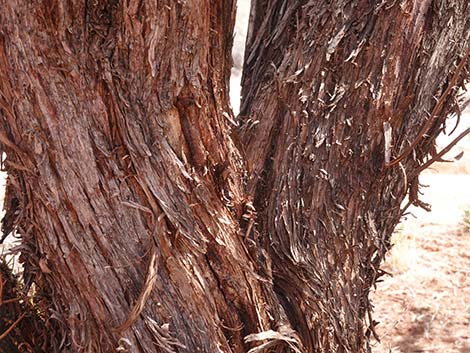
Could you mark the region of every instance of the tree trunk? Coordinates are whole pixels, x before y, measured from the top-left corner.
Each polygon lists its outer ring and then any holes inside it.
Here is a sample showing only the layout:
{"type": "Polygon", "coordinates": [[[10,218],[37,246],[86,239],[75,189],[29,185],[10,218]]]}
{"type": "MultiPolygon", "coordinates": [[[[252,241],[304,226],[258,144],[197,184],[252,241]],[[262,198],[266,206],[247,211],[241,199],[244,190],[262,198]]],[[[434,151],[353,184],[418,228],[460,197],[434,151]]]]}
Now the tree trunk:
{"type": "Polygon", "coordinates": [[[121,345],[133,352],[175,351],[190,352],[244,351],[243,336],[261,329],[268,319],[262,308],[264,295],[240,238],[238,223],[245,207],[242,187],[243,163],[229,136],[228,77],[231,64],[230,47],[234,15],[234,6],[227,1],[145,2],[53,2],[3,1],[1,8],[1,81],[4,147],[8,154],[6,164],[9,175],[9,202],[19,199],[20,215],[16,222],[23,239],[27,286],[32,279],[46,301],[41,305],[47,317],[59,321],[65,330],[66,345],[54,349],[75,352],[109,352],[121,345]]]}
{"type": "Polygon", "coordinates": [[[427,161],[446,116],[455,106],[456,89],[467,75],[470,22],[470,7],[466,0],[404,1],[254,1],[247,45],[241,117],[235,121],[228,104],[228,85],[235,4],[223,0],[149,1],[50,1],[37,2],[0,0],[0,142],[7,155],[5,166],[9,176],[3,231],[20,233],[25,286],[49,332],[42,351],[61,352],[260,352],[275,348],[280,352],[366,352],[374,324],[370,317],[369,290],[382,273],[379,266],[390,245],[389,236],[406,208],[399,207],[407,194],[411,203],[421,204],[417,197],[420,166],[427,161]]]}
{"type": "Polygon", "coordinates": [[[408,205],[401,207],[407,194],[411,204],[428,207],[418,199],[419,173],[434,148],[434,140],[450,111],[456,106],[455,99],[458,86],[462,83],[469,52],[470,8],[468,1],[294,1],[272,0],[254,2],[246,47],[241,110],[242,123],[240,131],[250,172],[249,193],[256,195],[254,205],[258,212],[258,242],[268,248],[272,263],[274,287],[294,329],[299,332],[307,352],[364,352],[375,324],[371,317],[372,306],[368,297],[370,288],[383,273],[379,267],[390,244],[390,235],[408,205]]]}

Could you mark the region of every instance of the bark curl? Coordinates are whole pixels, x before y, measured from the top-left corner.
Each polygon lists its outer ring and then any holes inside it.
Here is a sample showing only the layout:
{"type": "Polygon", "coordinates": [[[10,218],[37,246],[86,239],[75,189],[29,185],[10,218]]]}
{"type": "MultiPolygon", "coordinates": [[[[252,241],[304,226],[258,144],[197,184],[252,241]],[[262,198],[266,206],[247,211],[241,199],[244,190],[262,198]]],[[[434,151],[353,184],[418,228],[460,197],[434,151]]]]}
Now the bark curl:
{"type": "Polygon", "coordinates": [[[260,352],[275,349],[280,352],[365,352],[375,324],[370,315],[369,289],[381,275],[380,264],[390,246],[389,237],[404,210],[400,205],[405,196],[418,205],[419,173],[432,154],[434,141],[447,115],[455,106],[456,88],[469,76],[465,53],[470,46],[470,5],[463,1],[254,1],[245,61],[242,113],[236,122],[228,105],[228,81],[231,64],[230,53],[235,12],[232,1],[70,1],[60,0],[37,2],[0,0],[0,146],[7,156],[4,165],[9,175],[3,232],[20,234],[25,294],[34,282],[36,305],[51,336],[46,348],[52,352],[260,352]],[[423,125],[427,131],[398,164],[387,167],[387,159],[398,157],[418,135],[423,125]]]}

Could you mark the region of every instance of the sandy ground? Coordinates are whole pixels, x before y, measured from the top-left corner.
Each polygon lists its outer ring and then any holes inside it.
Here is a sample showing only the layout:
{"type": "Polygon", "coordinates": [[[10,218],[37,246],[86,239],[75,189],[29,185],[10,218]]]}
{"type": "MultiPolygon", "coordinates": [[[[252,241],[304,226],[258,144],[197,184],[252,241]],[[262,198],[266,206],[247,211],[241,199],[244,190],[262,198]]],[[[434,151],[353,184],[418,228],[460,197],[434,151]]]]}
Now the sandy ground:
{"type": "MultiPolygon", "coordinates": [[[[373,343],[373,353],[401,352],[405,353],[422,352],[470,353],[470,228],[464,224],[465,211],[470,212],[470,176],[466,174],[447,174],[452,171],[461,173],[470,166],[466,160],[453,165],[440,165],[434,172],[428,171],[421,176],[421,182],[430,186],[424,190],[423,200],[432,204],[432,213],[415,209],[411,211],[417,218],[410,216],[398,227],[393,238],[395,244],[383,267],[393,277],[386,277],[371,295],[375,308],[375,320],[381,323],[376,327],[382,342],[373,343]]],[[[470,222],[470,215],[466,221],[470,222]]]]}
{"type": "Polygon", "coordinates": [[[384,269],[392,273],[393,277],[386,278],[371,295],[373,301],[376,305],[374,319],[381,323],[376,327],[382,343],[373,342],[373,353],[400,352],[406,353],[420,352],[470,353],[470,280],[469,275],[470,249],[469,245],[470,235],[457,226],[446,226],[430,223],[423,223],[412,231],[406,227],[403,231],[398,253],[391,253],[384,269]]]}

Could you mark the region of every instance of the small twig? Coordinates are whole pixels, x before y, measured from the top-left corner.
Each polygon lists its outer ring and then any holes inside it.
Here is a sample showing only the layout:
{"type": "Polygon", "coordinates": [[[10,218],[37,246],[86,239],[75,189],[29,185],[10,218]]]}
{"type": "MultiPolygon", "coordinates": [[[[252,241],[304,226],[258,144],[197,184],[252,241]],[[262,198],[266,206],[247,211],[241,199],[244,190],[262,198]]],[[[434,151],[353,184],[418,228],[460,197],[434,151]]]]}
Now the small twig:
{"type": "Polygon", "coordinates": [[[441,96],[434,107],[431,114],[430,118],[426,122],[416,137],[410,145],[395,159],[386,165],[386,167],[390,167],[397,164],[407,157],[418,144],[423,136],[429,131],[445,101],[451,92],[454,88],[457,81],[465,65],[470,54],[470,46],[466,52],[455,72],[447,88],[441,96]]]}
{"type": "Polygon", "coordinates": [[[369,328],[368,328],[376,340],[376,341],[380,343],[381,342],[380,338],[375,329],[375,323],[372,317],[372,315],[370,307],[368,307],[366,311],[367,311],[367,313],[369,321],[369,328]]]}
{"type": "Polygon", "coordinates": [[[440,152],[421,166],[419,168],[416,172],[418,174],[427,168],[432,164],[440,160],[442,156],[446,154],[448,152],[463,138],[470,133],[470,128],[468,128],[463,132],[456,138],[446,147],[440,152]]]}
{"type": "Polygon", "coordinates": [[[459,108],[458,103],[456,104],[458,111],[456,115],[457,119],[457,120],[454,127],[448,135],[452,135],[458,127],[459,126],[462,112],[465,109],[463,104],[461,108],[460,106],[459,108]]]}
{"type": "Polygon", "coordinates": [[[3,300],[0,302],[0,306],[1,305],[17,302],[21,300],[20,298],[13,298],[9,299],[3,300]]]}
{"type": "Polygon", "coordinates": [[[24,317],[26,314],[26,312],[23,312],[17,320],[5,331],[0,335],[0,341],[1,341],[13,330],[24,317]]]}

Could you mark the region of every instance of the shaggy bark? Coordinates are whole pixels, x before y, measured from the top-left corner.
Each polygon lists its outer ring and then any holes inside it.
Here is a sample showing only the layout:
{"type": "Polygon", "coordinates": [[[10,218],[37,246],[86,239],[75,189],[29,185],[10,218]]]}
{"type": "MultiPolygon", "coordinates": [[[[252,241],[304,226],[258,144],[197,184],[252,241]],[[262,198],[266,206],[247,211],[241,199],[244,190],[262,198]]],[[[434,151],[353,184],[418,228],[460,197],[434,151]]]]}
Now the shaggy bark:
{"type": "Polygon", "coordinates": [[[406,195],[412,204],[428,207],[417,199],[421,166],[435,153],[434,140],[455,102],[456,90],[468,73],[465,69],[469,54],[470,6],[467,1],[298,1],[269,0],[254,2],[246,47],[242,94],[240,134],[244,145],[251,178],[248,183],[249,193],[256,195],[254,204],[258,212],[259,234],[254,235],[260,246],[267,248],[271,257],[274,287],[294,329],[298,331],[308,352],[364,352],[375,324],[371,318],[372,306],[368,298],[370,288],[382,274],[379,266],[390,245],[390,235],[407,206],[400,208],[406,195]]]}
{"type": "Polygon", "coordinates": [[[115,2],[59,1],[54,2],[2,1],[0,15],[0,83],[2,118],[2,145],[8,156],[5,163],[9,176],[7,203],[18,206],[15,226],[22,237],[26,287],[35,281],[47,319],[59,321],[65,330],[66,340],[58,339],[53,351],[90,352],[109,352],[119,347],[134,352],[174,351],[187,352],[246,351],[242,338],[249,333],[258,332],[268,320],[263,308],[265,295],[240,239],[238,220],[243,214],[245,201],[241,185],[243,163],[229,136],[228,77],[231,65],[230,50],[234,13],[232,3],[224,1],[115,2]]]}
{"type": "Polygon", "coordinates": [[[229,1],[49,1],[37,2],[1,0],[0,5],[0,143],[7,156],[5,167],[9,175],[3,232],[15,231],[22,236],[21,252],[25,268],[25,293],[35,283],[34,301],[49,330],[49,352],[229,352],[266,351],[276,346],[282,352],[364,352],[372,329],[368,291],[381,273],[379,265],[389,245],[389,236],[402,214],[401,201],[409,193],[411,201],[417,203],[419,167],[433,150],[433,142],[456,97],[455,85],[463,81],[470,29],[470,6],[464,1],[353,2],[254,1],[248,41],[243,89],[242,116],[236,122],[228,107],[228,80],[235,5],[229,1]],[[239,122],[238,139],[230,129],[239,122]]]}

